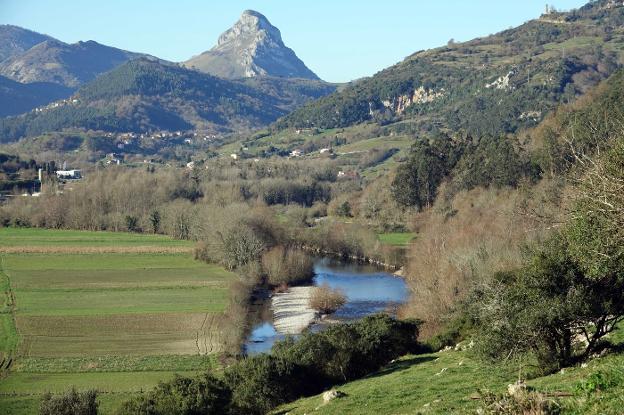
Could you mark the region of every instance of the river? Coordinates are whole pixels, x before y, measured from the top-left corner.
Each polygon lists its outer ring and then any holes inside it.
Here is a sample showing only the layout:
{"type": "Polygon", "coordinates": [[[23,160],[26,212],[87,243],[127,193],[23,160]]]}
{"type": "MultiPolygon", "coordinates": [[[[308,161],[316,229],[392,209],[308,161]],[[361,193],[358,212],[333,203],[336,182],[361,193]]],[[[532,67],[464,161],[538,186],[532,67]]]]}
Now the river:
{"type": "MultiPolygon", "coordinates": [[[[331,320],[343,322],[351,321],[380,312],[393,310],[408,299],[408,289],[404,280],[376,267],[365,265],[348,263],[326,258],[315,260],[313,285],[317,286],[325,284],[343,291],[347,300],[344,306],[331,315],[331,320]]],[[[270,298],[259,299],[253,306],[252,315],[252,329],[247,341],[244,346],[246,353],[250,355],[268,352],[276,341],[284,339],[285,335],[278,332],[273,323],[273,312],[270,298]]],[[[326,325],[318,321],[311,326],[311,330],[322,330],[326,325]]]]}

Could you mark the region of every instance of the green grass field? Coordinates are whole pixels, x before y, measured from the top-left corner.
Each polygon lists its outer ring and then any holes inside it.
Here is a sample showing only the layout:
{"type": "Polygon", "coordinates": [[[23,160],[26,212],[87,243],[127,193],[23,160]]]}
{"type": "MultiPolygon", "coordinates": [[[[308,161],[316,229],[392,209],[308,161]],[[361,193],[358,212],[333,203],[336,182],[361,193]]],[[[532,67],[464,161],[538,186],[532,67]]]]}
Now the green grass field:
{"type": "Polygon", "coordinates": [[[192,242],[172,239],[166,236],[131,233],[100,232],[65,230],[45,230],[29,228],[2,228],[0,231],[0,240],[3,246],[93,246],[135,246],[139,245],[158,246],[183,246],[192,247],[192,242]]]}
{"type": "Polygon", "coordinates": [[[389,245],[403,247],[408,245],[414,238],[416,234],[407,232],[408,233],[383,233],[378,235],[379,240],[383,243],[389,245]]]}
{"type": "Polygon", "coordinates": [[[192,243],[159,236],[121,233],[65,231],[30,229],[0,229],[0,248],[2,287],[5,294],[3,312],[0,316],[0,350],[11,359],[10,369],[0,381],[0,413],[32,413],[41,394],[48,391],[63,391],[75,386],[80,389],[95,388],[101,391],[102,413],[108,413],[130,394],[146,390],[177,373],[191,373],[217,366],[214,357],[206,356],[221,349],[220,336],[225,329],[222,316],[228,304],[229,284],[236,276],[219,267],[196,261],[192,258],[192,243]]]}

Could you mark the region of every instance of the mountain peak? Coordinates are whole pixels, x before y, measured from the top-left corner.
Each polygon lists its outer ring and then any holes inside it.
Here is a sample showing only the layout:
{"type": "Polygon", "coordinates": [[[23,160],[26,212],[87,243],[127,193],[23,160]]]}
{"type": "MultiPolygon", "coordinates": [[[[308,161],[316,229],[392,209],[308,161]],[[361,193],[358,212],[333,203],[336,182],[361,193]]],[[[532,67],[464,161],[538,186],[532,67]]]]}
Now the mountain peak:
{"type": "Polygon", "coordinates": [[[296,55],[293,51],[284,44],[279,29],[271,24],[265,16],[255,10],[245,10],[236,23],[219,37],[217,45],[210,50],[185,62],[186,66],[224,78],[230,79],[261,76],[269,76],[289,78],[319,79],[296,55]]]}
{"type": "Polygon", "coordinates": [[[236,45],[259,43],[265,38],[269,39],[278,45],[284,47],[279,29],[272,25],[265,16],[258,12],[251,10],[245,10],[238,21],[234,25],[234,26],[225,32],[219,37],[216,49],[222,46],[228,47],[230,43],[236,43],[236,45]]]}
{"type": "Polygon", "coordinates": [[[262,14],[256,11],[252,10],[245,10],[241,15],[239,20],[237,23],[253,29],[257,31],[264,30],[277,31],[278,36],[282,37],[281,36],[278,29],[272,25],[266,17],[262,14]]]}
{"type": "Polygon", "coordinates": [[[241,13],[241,18],[248,17],[246,16],[255,17],[259,19],[268,21],[268,19],[262,14],[261,13],[254,10],[248,9],[249,10],[244,10],[242,14],[241,13]]]}

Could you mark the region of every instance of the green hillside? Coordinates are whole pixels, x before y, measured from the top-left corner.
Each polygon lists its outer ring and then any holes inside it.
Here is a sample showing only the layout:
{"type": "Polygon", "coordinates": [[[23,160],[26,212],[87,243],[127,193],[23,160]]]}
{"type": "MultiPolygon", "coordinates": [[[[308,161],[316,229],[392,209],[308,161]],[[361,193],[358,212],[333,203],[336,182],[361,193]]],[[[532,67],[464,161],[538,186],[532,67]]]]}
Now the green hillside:
{"type": "MultiPolygon", "coordinates": [[[[306,414],[333,415],[353,413],[364,415],[435,414],[474,414],[480,409],[492,413],[518,413],[514,412],[494,412],[494,407],[485,397],[489,393],[506,394],[508,385],[514,383],[525,368],[510,366],[491,366],[473,358],[470,351],[456,351],[452,350],[433,354],[405,356],[382,370],[363,379],[335,387],[347,395],[324,404],[321,394],[283,405],[271,413],[298,415],[306,414]]],[[[584,414],[619,414],[624,403],[621,392],[624,387],[624,356],[615,354],[592,360],[586,365],[568,368],[558,373],[533,379],[527,382],[530,387],[544,394],[565,413],[584,414]],[[555,395],[566,395],[559,398],[555,395]]],[[[623,339],[621,331],[615,337],[620,343],[623,339]]]]}
{"type": "Polygon", "coordinates": [[[414,132],[443,128],[448,128],[456,131],[462,129],[474,134],[498,134],[536,125],[548,112],[561,102],[570,101],[613,73],[622,64],[624,7],[607,8],[608,0],[590,2],[579,10],[563,13],[552,13],[513,29],[463,43],[450,43],[446,46],[413,54],[400,63],[347,87],[343,90],[309,104],[283,118],[274,125],[276,129],[315,127],[324,129],[349,126],[370,121],[386,124],[402,120],[413,120],[410,129],[414,132]]]}
{"type": "Polygon", "coordinates": [[[53,101],[68,97],[71,94],[72,90],[63,86],[52,83],[38,83],[24,84],[13,81],[0,75],[0,117],[20,114],[29,111],[33,108],[47,104],[53,101]]]}

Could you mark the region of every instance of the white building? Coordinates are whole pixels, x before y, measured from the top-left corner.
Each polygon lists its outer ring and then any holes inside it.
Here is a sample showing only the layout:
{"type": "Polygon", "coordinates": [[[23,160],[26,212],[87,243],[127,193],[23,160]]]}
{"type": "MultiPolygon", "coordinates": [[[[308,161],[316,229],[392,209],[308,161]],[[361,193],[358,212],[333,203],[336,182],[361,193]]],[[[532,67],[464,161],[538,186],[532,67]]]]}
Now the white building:
{"type": "Polygon", "coordinates": [[[59,179],[72,180],[77,180],[82,178],[80,170],[73,169],[75,170],[60,170],[56,171],[56,174],[59,179]]]}

